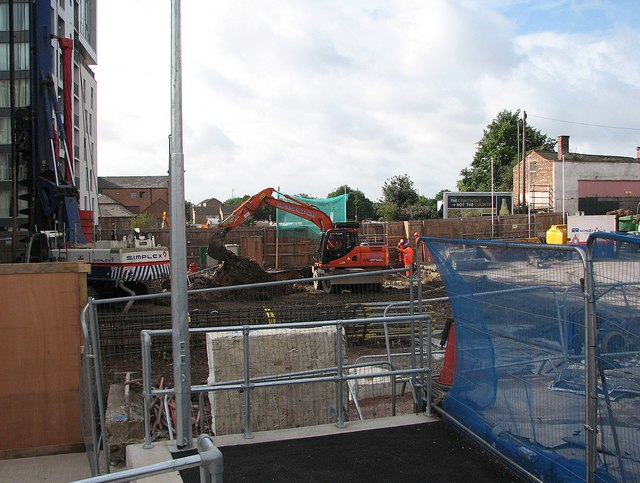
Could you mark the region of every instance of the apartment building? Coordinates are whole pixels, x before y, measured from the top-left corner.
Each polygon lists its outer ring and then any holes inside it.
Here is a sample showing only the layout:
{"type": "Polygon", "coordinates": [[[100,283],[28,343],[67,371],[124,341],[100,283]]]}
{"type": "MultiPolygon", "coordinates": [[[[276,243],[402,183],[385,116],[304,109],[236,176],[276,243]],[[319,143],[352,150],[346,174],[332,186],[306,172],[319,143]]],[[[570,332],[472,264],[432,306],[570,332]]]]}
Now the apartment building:
{"type": "Polygon", "coordinates": [[[43,190],[38,179],[51,178],[54,185],[64,182],[77,191],[78,209],[93,213],[97,223],[97,86],[92,67],[97,64],[97,0],[0,0],[0,253],[18,242],[17,231],[32,230],[48,216],[47,198],[55,189],[43,190]],[[66,144],[61,135],[62,127],[69,140],[66,144]]]}

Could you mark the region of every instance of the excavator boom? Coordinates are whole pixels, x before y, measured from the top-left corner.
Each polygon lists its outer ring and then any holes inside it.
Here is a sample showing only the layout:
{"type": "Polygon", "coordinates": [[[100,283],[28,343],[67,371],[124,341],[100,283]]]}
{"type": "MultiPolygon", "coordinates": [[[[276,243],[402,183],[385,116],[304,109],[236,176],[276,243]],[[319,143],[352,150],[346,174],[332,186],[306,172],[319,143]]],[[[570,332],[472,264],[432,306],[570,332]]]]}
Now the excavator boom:
{"type": "Polygon", "coordinates": [[[266,204],[308,220],[315,224],[322,232],[326,231],[332,228],[333,224],[329,216],[316,207],[312,205],[285,194],[279,193],[273,188],[267,188],[252,196],[244,202],[230,215],[221,222],[219,226],[219,234],[224,235],[241,224],[247,219],[254,215],[256,211],[266,204]],[[279,194],[285,199],[273,197],[274,192],[279,194]]]}

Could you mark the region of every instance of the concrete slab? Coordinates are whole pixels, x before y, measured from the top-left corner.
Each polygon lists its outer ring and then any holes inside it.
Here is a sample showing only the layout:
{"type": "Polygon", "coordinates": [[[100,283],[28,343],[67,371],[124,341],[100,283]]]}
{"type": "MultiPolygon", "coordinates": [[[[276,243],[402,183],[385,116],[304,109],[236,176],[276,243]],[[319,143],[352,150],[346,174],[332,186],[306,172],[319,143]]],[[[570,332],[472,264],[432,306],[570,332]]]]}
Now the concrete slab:
{"type": "Polygon", "coordinates": [[[88,458],[86,453],[72,453],[68,454],[50,455],[37,457],[21,458],[6,460],[0,460],[0,481],[4,482],[21,483],[45,482],[50,483],[62,483],[92,477],[88,458]]]}

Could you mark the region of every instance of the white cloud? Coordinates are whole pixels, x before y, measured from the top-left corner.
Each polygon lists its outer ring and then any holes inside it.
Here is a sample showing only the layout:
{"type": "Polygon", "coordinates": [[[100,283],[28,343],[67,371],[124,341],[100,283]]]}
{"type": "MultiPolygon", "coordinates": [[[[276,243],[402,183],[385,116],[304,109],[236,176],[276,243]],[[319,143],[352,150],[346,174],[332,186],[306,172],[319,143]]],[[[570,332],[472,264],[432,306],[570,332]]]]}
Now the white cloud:
{"type": "MultiPolygon", "coordinates": [[[[182,2],[183,101],[186,196],[193,201],[254,193],[267,186],[280,186],[283,192],[323,196],[344,183],[363,191],[372,199],[379,199],[383,182],[395,175],[408,173],[422,195],[431,196],[443,188],[454,189],[461,169],[468,166],[486,125],[503,109],[527,109],[530,123],[550,136],[570,134],[572,147],[587,148],[582,152],[634,155],[639,131],[603,129],[542,119],[551,118],[594,124],[637,127],[640,65],[637,30],[616,18],[617,30],[565,32],[547,22],[520,34],[517,19],[503,12],[501,3],[450,1],[268,1],[260,2],[191,0],[182,2]]],[[[169,0],[99,1],[99,175],[162,174],[167,168],[170,96],[170,4],[169,0]]]]}

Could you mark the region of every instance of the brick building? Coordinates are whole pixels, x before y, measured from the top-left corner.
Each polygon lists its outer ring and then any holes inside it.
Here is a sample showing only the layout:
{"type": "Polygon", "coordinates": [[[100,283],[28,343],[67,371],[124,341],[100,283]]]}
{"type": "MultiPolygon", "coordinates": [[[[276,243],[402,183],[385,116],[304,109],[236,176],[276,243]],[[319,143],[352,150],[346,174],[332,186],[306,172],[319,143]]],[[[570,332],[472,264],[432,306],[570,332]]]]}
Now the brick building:
{"type": "MultiPolygon", "coordinates": [[[[532,151],[525,157],[525,203],[534,211],[564,212],[572,215],[579,212],[586,214],[603,214],[609,211],[622,208],[635,210],[640,200],[640,148],[636,148],[636,157],[571,153],[569,147],[569,136],[558,136],[557,151],[532,151]]],[[[522,161],[513,167],[513,179],[514,205],[520,205],[522,198],[522,161]]]]}
{"type": "Polygon", "coordinates": [[[222,220],[222,202],[215,198],[210,198],[205,200],[204,200],[193,207],[192,223],[202,225],[207,224],[208,219],[215,219],[222,220]]]}
{"type": "Polygon", "coordinates": [[[169,176],[114,176],[110,177],[98,177],[98,189],[100,193],[108,196],[134,213],[138,214],[148,209],[162,199],[168,206],[169,200],[169,176]]]}

